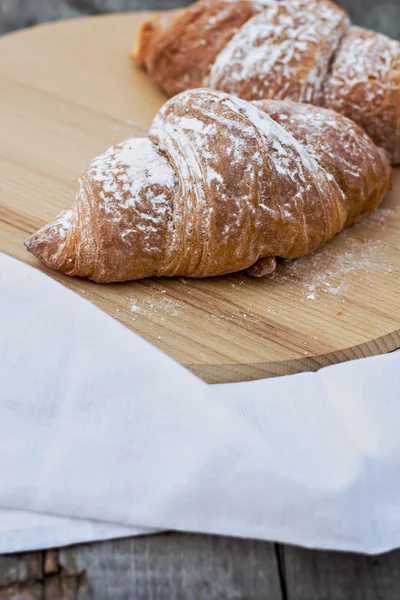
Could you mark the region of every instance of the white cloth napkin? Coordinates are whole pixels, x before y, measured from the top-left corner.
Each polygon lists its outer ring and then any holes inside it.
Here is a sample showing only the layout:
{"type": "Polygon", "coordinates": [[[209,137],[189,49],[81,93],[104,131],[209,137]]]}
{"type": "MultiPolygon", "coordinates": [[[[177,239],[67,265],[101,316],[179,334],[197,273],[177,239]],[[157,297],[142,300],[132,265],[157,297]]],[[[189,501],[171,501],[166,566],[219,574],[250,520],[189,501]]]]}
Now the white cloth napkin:
{"type": "Polygon", "coordinates": [[[6,552],[109,538],[165,529],[243,536],[320,548],[378,553],[400,546],[400,353],[356,361],[305,374],[240,384],[209,386],[106,314],[40,272],[4,255],[0,257],[0,552],[6,552]]]}

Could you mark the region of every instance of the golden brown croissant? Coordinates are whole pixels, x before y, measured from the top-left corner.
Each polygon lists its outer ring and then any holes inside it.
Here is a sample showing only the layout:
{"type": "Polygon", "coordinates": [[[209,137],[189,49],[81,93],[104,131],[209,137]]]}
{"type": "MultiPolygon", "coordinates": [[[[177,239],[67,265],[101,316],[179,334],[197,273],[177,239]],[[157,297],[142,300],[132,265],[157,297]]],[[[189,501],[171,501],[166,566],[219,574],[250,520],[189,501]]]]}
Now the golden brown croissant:
{"type": "Polygon", "coordinates": [[[27,249],[48,265],[67,274],[88,277],[99,282],[121,281],[154,276],[172,276],[207,277],[248,269],[251,274],[260,276],[275,270],[275,257],[294,258],[314,251],[348,225],[357,221],[377,207],[391,186],[391,169],[384,152],[376,146],[359,126],[333,111],[287,101],[262,101],[254,104],[215,90],[200,89],[185,92],[168,101],[155,118],[147,139],[128,139],[92,161],[80,177],[77,197],[72,209],[61,213],[54,221],[31,236],[26,242],[27,249]]]}
{"type": "Polygon", "coordinates": [[[168,95],[204,85],[236,95],[246,100],[273,99],[289,99],[332,108],[354,120],[364,128],[376,144],[386,149],[393,164],[400,163],[400,43],[380,34],[352,26],[345,11],[329,0],[268,0],[258,2],[249,0],[198,0],[195,4],[176,13],[167,13],[143,24],[138,35],[133,55],[139,65],[143,66],[168,95]]]}

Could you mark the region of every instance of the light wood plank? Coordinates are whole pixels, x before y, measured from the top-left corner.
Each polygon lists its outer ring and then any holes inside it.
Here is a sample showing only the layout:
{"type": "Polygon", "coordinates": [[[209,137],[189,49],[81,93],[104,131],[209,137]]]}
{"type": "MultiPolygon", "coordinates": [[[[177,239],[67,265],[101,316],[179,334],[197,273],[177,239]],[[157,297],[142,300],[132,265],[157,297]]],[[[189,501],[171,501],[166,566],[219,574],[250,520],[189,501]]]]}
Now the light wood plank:
{"type": "MultiPolygon", "coordinates": [[[[393,192],[378,211],[367,222],[346,231],[313,256],[281,266],[277,275],[270,280],[255,280],[240,274],[207,280],[161,279],[114,285],[101,285],[67,277],[47,271],[50,275],[96,304],[208,382],[240,381],[317,369],[325,365],[394,350],[400,346],[400,170],[396,170],[393,192]]],[[[83,19],[42,26],[28,31],[15,33],[0,39],[0,243],[0,250],[42,269],[23,246],[23,239],[74,200],[77,176],[87,162],[110,145],[130,135],[144,135],[156,112],[165,99],[144,73],[136,68],[127,57],[136,29],[145,15],[130,14],[83,19]]]]}

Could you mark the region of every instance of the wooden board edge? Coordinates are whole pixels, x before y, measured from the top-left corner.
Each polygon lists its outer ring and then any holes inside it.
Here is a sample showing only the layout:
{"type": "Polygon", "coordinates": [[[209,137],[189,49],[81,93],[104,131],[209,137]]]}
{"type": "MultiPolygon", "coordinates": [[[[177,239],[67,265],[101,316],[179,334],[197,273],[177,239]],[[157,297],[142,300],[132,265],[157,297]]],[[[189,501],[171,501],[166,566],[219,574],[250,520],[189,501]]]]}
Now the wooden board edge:
{"type": "Polygon", "coordinates": [[[400,328],[394,332],[390,332],[376,339],[351,347],[325,354],[284,361],[265,363],[208,365],[201,364],[187,364],[183,365],[194,374],[204,381],[209,384],[234,383],[245,382],[309,372],[316,372],[325,367],[331,366],[354,360],[387,354],[400,349],[400,328]]]}
{"type": "MultiPolygon", "coordinates": [[[[231,363],[213,364],[179,363],[185,368],[208,384],[236,383],[310,372],[316,372],[325,367],[346,362],[353,360],[386,354],[400,349],[400,326],[399,329],[385,334],[378,338],[363,343],[359,345],[320,355],[307,357],[284,361],[252,363],[245,364],[231,363]]],[[[123,326],[129,329],[124,323],[97,305],[88,298],[79,294],[69,285],[67,276],[57,272],[52,272],[43,265],[32,265],[6,252],[2,253],[37,270],[50,277],[54,280],[104,312],[123,326]]]]}

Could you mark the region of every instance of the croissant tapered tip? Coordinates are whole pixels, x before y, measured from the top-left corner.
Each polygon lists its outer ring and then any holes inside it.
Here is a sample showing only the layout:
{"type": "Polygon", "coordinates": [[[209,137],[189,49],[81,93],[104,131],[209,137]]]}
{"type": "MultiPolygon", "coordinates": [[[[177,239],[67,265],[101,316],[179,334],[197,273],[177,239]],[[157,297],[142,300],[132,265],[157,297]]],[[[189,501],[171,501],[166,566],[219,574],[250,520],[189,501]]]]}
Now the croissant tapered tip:
{"type": "Polygon", "coordinates": [[[24,245],[28,252],[29,252],[34,255],[34,256],[40,260],[40,256],[36,255],[38,254],[37,250],[38,246],[37,241],[37,237],[35,233],[28,238],[24,241],[24,245]]]}
{"type": "Polygon", "coordinates": [[[51,268],[64,271],[69,262],[69,268],[73,262],[73,257],[67,257],[65,252],[68,235],[68,231],[71,226],[72,210],[64,210],[51,222],[34,233],[24,241],[25,248],[38,259],[51,268]]]}
{"type": "Polygon", "coordinates": [[[142,24],[139,29],[131,49],[128,55],[138,66],[142,66],[141,54],[140,50],[142,43],[141,44],[142,36],[142,31],[144,24],[142,24]]]}
{"type": "Polygon", "coordinates": [[[29,252],[31,251],[32,241],[32,236],[31,236],[28,238],[23,242],[25,247],[29,252]]]}
{"type": "Polygon", "coordinates": [[[150,20],[141,24],[139,28],[131,50],[128,55],[135,61],[137,65],[141,67],[145,66],[147,56],[152,45],[154,37],[157,37],[159,26],[160,17],[157,15],[150,20]]]}

